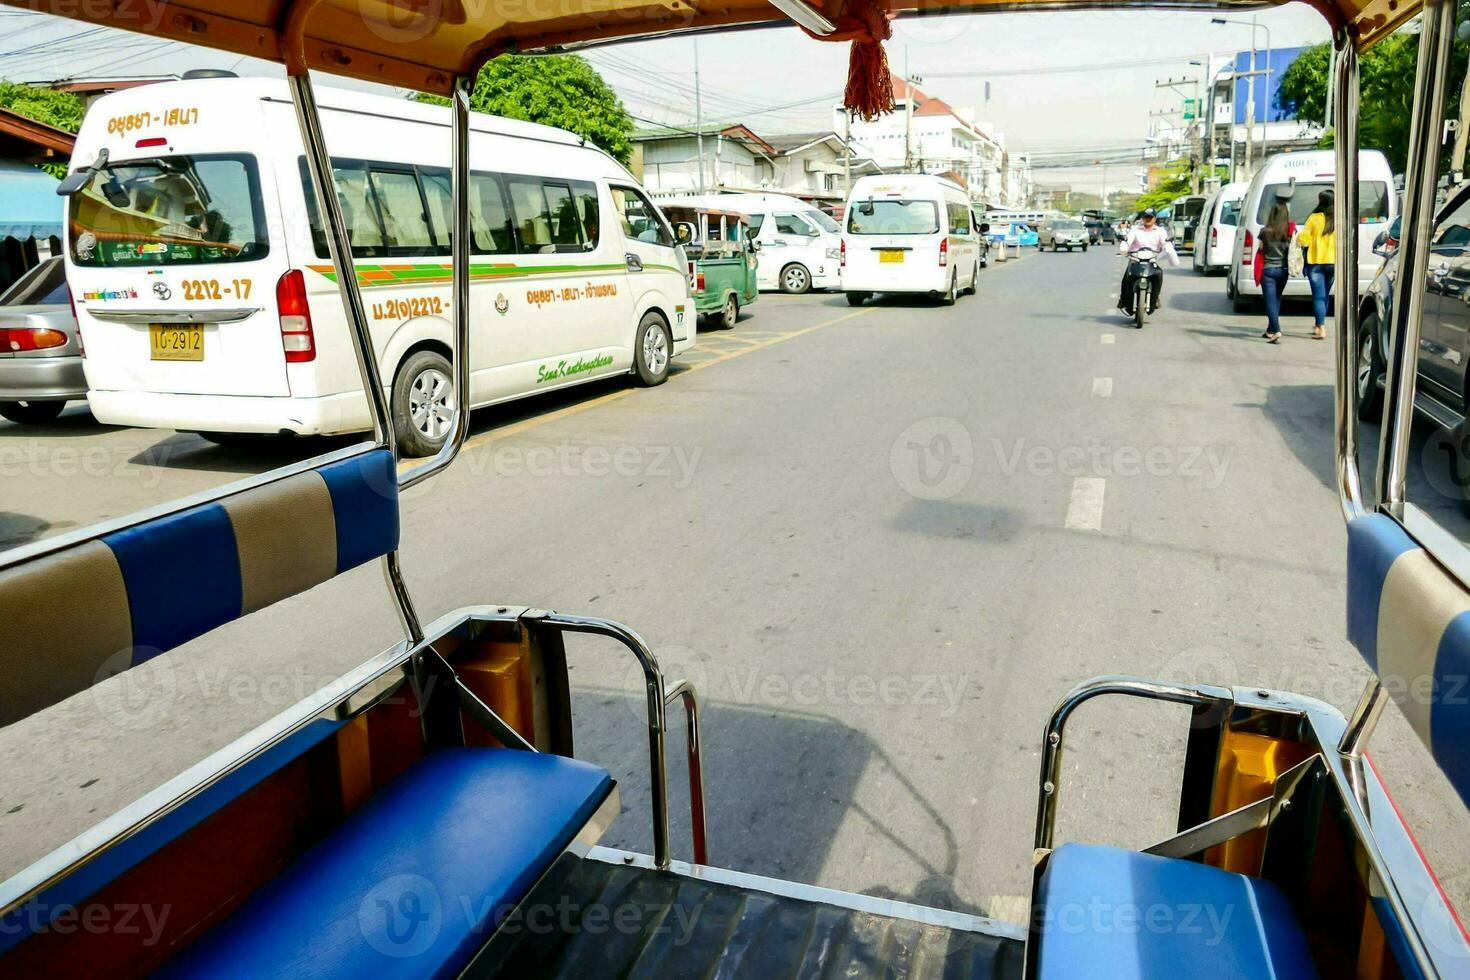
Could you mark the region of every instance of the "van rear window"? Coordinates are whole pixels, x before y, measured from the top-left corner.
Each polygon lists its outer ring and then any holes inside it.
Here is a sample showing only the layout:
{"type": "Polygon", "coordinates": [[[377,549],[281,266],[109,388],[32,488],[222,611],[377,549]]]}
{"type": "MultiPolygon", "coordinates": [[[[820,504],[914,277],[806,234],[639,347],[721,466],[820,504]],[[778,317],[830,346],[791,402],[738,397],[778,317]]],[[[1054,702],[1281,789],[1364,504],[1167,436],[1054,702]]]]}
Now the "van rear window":
{"type": "Polygon", "coordinates": [[[252,261],[266,256],[269,247],[256,160],[246,155],[178,155],[113,164],[98,172],[88,184],[69,198],[70,245],[74,261],[80,266],[174,265],[252,261]]]}
{"type": "Polygon", "coordinates": [[[894,199],[879,199],[854,203],[848,210],[848,232],[859,235],[921,235],[934,234],[939,231],[938,210],[934,201],[894,199]]]}
{"type": "MultiPolygon", "coordinates": [[[[1386,221],[1388,214],[1388,185],[1381,181],[1359,181],[1359,221],[1386,221]]],[[[1291,197],[1287,201],[1292,221],[1300,226],[1315,209],[1321,191],[1333,189],[1333,181],[1302,182],[1298,180],[1291,197]]],[[[1256,222],[1263,225],[1279,193],[1284,193],[1290,185],[1285,182],[1266,184],[1259,201],[1256,222]]]]}

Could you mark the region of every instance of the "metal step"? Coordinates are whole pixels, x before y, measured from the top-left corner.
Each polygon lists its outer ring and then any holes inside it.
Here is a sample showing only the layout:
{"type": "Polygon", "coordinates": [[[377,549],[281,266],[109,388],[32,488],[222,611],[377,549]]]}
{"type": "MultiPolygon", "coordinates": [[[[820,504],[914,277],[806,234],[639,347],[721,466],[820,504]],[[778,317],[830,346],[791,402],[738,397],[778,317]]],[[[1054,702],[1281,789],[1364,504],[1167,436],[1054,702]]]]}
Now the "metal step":
{"type": "Polygon", "coordinates": [[[631,863],[565,854],[497,933],[494,954],[477,962],[505,978],[750,978],[756,980],[787,978],[914,978],[920,980],[1019,980],[1023,970],[1022,930],[985,919],[724,872],[682,866],[688,873],[655,870],[645,862],[631,863]],[[905,914],[882,914],[862,908],[877,903],[905,914]]]}

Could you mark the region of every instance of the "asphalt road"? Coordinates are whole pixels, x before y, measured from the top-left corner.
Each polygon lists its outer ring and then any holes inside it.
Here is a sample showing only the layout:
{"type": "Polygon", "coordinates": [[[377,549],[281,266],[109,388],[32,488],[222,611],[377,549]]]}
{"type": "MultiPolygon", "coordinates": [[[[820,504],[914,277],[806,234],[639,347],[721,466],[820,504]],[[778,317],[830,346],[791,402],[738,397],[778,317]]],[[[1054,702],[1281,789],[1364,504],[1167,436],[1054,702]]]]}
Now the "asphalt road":
{"type": "MultiPolygon", "coordinates": [[[[609,383],[477,415],[472,443],[451,471],[405,498],[403,565],[425,619],[466,604],[528,604],[619,619],[645,634],[672,676],[691,676],[705,697],[705,762],[713,863],[753,872],[1019,919],[1029,883],[1040,735],[1053,704],[1077,682],[1105,672],[1300,691],[1350,710],[1367,675],[1343,637],[1344,532],[1331,482],[1331,345],[1311,342],[1304,308],[1293,309],[1281,347],[1259,340],[1263,317],[1231,314],[1219,281],[1172,269],[1165,284],[1165,310],[1141,332],[1111,309],[1120,268],[1111,252],[1029,255],[984,273],[979,293],[948,309],[921,300],[881,301],[852,311],[840,295],[764,296],[733,332],[708,334],[667,385],[650,391],[609,383]]],[[[399,637],[378,571],[369,567],[223,630],[0,733],[0,861],[8,873],[399,637]]],[[[243,453],[214,448],[191,436],[99,428],[79,409],[47,432],[0,427],[6,493],[0,545],[18,543],[324,449],[318,441],[243,453]]],[[[1186,715],[1168,706],[1116,704],[1082,710],[1062,787],[1062,837],[1143,846],[1171,833],[1186,715]]],[[[610,766],[623,782],[625,810],[608,843],[649,848],[637,672],[612,645],[586,639],[572,646],[578,754],[610,766]]],[[[1470,909],[1469,820],[1405,724],[1390,710],[1374,753],[1457,905],[1470,909]]],[[[687,856],[687,823],[676,819],[676,856],[687,856]]]]}

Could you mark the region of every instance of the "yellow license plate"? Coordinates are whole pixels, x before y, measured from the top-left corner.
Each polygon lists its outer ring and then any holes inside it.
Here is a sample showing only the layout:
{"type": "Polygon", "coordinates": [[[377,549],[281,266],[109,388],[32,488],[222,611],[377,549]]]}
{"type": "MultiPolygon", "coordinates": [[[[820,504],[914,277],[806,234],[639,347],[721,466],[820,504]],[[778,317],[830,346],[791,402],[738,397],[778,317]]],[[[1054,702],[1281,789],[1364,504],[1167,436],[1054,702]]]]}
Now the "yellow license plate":
{"type": "Polygon", "coordinates": [[[202,361],[204,333],[202,325],[173,325],[149,324],[151,360],[176,361],[202,361]]]}
{"type": "Polygon", "coordinates": [[[880,263],[897,263],[901,264],[904,260],[904,254],[903,250],[893,249],[883,249],[879,251],[879,259],[880,263]]]}

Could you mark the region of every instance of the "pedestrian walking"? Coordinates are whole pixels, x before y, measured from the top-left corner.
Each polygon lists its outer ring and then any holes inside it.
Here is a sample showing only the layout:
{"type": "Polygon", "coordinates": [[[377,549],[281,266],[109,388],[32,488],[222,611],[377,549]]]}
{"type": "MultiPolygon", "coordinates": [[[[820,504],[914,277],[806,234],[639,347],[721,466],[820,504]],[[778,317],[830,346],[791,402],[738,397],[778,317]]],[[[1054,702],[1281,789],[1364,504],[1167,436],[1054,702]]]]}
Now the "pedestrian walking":
{"type": "Polygon", "coordinates": [[[1313,339],[1325,339],[1325,323],[1329,299],[1332,295],[1335,282],[1334,192],[1329,188],[1320,192],[1317,206],[1307,219],[1297,240],[1299,245],[1306,249],[1305,270],[1312,292],[1314,320],[1313,339]]]}
{"type": "Polygon", "coordinates": [[[1285,199],[1279,197],[1273,205],[1259,236],[1260,240],[1255,259],[1255,281],[1262,290],[1268,321],[1267,330],[1262,336],[1271,344],[1280,344],[1280,317],[1282,297],[1288,277],[1288,254],[1295,228],[1285,199]]]}

